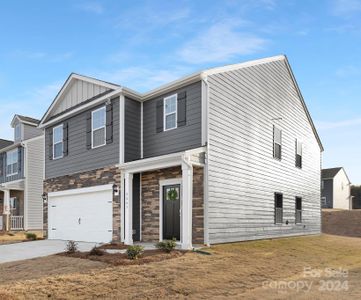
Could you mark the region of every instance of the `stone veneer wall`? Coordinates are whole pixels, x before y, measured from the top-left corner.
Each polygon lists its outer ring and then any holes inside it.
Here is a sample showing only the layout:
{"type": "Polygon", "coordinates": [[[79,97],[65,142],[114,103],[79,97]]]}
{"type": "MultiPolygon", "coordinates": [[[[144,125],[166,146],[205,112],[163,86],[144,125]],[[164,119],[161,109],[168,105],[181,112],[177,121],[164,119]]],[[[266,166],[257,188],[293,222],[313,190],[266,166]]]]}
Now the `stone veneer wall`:
{"type": "MultiPolygon", "coordinates": [[[[173,167],[154,171],[144,172],[141,177],[142,189],[142,241],[147,242],[155,242],[159,240],[159,181],[167,179],[182,178],[182,171],[180,166],[178,167],[173,167]]],[[[192,229],[193,243],[198,244],[204,243],[203,226],[204,215],[203,202],[203,168],[199,167],[193,167],[193,204],[192,223],[193,221],[192,229]]]]}
{"type": "MultiPolygon", "coordinates": [[[[73,189],[97,186],[98,185],[117,184],[120,190],[121,175],[119,168],[113,167],[107,167],[99,169],[70,175],[69,175],[48,179],[44,181],[44,192],[48,193],[73,189]]],[[[113,195],[113,241],[120,241],[120,211],[120,192],[118,196],[113,195]]],[[[47,204],[44,204],[44,235],[47,236],[48,222],[48,215],[47,204]]]]}

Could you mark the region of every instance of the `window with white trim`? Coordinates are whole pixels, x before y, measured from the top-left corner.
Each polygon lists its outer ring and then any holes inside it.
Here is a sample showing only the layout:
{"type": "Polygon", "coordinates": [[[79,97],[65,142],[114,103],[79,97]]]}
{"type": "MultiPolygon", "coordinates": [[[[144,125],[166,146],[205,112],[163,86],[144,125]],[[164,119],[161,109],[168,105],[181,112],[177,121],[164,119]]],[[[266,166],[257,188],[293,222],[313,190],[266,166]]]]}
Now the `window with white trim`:
{"type": "Polygon", "coordinates": [[[99,109],[92,111],[92,148],[95,148],[106,145],[106,108],[104,107],[99,108],[99,109]]]}
{"type": "Polygon", "coordinates": [[[7,168],[7,176],[12,176],[18,174],[18,149],[17,149],[7,152],[6,162],[7,168]]]}
{"type": "Polygon", "coordinates": [[[165,131],[177,128],[177,94],[175,94],[168,97],[164,98],[164,131],[165,131]]]}
{"type": "Polygon", "coordinates": [[[281,160],[282,156],[282,130],[275,126],[273,128],[273,149],[274,150],[273,153],[274,158],[281,160]]]}
{"type": "Polygon", "coordinates": [[[298,140],[296,140],[296,159],[295,163],[296,167],[301,168],[302,168],[302,142],[301,142],[298,140]]]}
{"type": "Polygon", "coordinates": [[[16,141],[21,139],[21,124],[19,123],[15,125],[14,134],[14,140],[16,141]]]}
{"type": "Polygon", "coordinates": [[[63,124],[53,128],[53,159],[58,159],[63,157],[63,124]]]}

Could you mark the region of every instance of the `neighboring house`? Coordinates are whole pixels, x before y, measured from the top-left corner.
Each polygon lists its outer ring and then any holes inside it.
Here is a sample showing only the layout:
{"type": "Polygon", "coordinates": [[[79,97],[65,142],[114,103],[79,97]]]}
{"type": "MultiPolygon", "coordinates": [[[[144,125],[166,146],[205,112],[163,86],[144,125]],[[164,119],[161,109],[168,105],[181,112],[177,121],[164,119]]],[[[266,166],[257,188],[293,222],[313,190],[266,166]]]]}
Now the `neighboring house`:
{"type": "Polygon", "coordinates": [[[352,207],[352,209],[361,209],[361,186],[359,185],[352,185],[351,188],[352,207]]]}
{"type": "Polygon", "coordinates": [[[285,55],[270,58],[212,69],[190,75],[143,94],[118,85],[75,74],[71,74],[43,117],[39,128],[45,128],[46,151],[44,188],[47,198],[44,213],[45,230],[49,239],[57,239],[104,242],[120,240],[127,244],[135,242],[156,242],[163,239],[176,238],[183,248],[189,249],[194,244],[207,244],[320,233],[320,171],[322,145],[285,55]]]}
{"type": "Polygon", "coordinates": [[[322,169],[321,195],[321,202],[322,208],[347,209],[352,209],[351,190],[351,183],[343,167],[336,168],[322,169]]]}
{"type": "Polygon", "coordinates": [[[42,230],[43,224],[43,202],[42,198],[43,188],[44,152],[44,142],[43,131],[38,128],[39,120],[18,115],[15,115],[10,125],[14,130],[14,142],[0,140],[0,230],[42,230]]]}

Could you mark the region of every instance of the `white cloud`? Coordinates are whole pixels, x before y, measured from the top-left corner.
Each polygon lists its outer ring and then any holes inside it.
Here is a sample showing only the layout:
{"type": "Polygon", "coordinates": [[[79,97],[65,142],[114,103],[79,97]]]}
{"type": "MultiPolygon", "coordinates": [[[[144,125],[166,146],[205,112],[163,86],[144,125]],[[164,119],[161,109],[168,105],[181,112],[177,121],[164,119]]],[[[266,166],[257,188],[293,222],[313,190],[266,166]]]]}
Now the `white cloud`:
{"type": "Polygon", "coordinates": [[[181,67],[170,67],[166,69],[157,69],[157,67],[145,67],[132,67],[120,69],[113,72],[98,72],[95,77],[112,82],[117,83],[121,85],[126,86],[140,92],[145,92],[157,87],[163,84],[168,83],[181,77],[188,73],[189,69],[181,67]]]}
{"type": "Polygon", "coordinates": [[[346,66],[342,67],[337,70],[336,71],[336,76],[340,78],[344,78],[354,76],[360,75],[361,73],[361,69],[358,68],[358,67],[351,65],[346,66]]]}
{"type": "Polygon", "coordinates": [[[41,118],[43,114],[54,98],[60,88],[62,83],[56,82],[51,84],[31,90],[23,94],[15,96],[11,99],[0,99],[1,110],[0,111],[0,138],[12,139],[13,135],[13,131],[10,127],[10,123],[12,119],[15,114],[19,114],[31,117],[37,118],[41,118]]]}
{"type": "Polygon", "coordinates": [[[333,3],[332,10],[335,15],[342,16],[348,16],[356,13],[361,12],[361,0],[334,0],[333,3]]]}
{"type": "Polygon", "coordinates": [[[360,126],[361,124],[361,118],[357,118],[355,119],[351,119],[347,120],[330,122],[320,121],[316,122],[317,126],[316,125],[317,129],[322,130],[328,130],[345,127],[349,127],[360,126]]]}
{"type": "Polygon", "coordinates": [[[221,62],[228,61],[236,56],[243,55],[252,54],[265,48],[267,41],[260,37],[247,33],[241,32],[239,29],[239,24],[229,22],[227,23],[218,23],[213,25],[207,30],[199,35],[189,42],[185,44],[179,52],[181,59],[189,63],[198,64],[210,62],[221,62]]]}
{"type": "Polygon", "coordinates": [[[61,62],[70,59],[73,55],[73,53],[69,51],[68,52],[60,53],[56,53],[54,54],[41,51],[34,51],[20,50],[16,50],[9,54],[9,57],[17,59],[28,60],[39,60],[51,62],[61,62]]]}
{"type": "Polygon", "coordinates": [[[77,8],[86,12],[88,12],[97,14],[101,14],[104,12],[104,8],[103,5],[97,2],[88,2],[84,3],[77,5],[77,8]]]}

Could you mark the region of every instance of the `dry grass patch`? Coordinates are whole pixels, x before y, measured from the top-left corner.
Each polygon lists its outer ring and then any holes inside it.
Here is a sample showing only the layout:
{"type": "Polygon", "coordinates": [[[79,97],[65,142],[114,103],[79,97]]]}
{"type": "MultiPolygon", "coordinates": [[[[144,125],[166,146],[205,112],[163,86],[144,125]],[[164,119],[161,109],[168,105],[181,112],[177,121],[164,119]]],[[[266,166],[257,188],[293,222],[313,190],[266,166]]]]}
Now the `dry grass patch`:
{"type": "MultiPolygon", "coordinates": [[[[253,298],[258,295],[265,298],[278,295],[274,290],[266,291],[261,288],[264,281],[294,278],[301,278],[304,267],[320,268],[331,267],[342,267],[350,270],[350,281],[361,279],[361,258],[360,253],[361,239],[322,235],[262,241],[247,242],[215,246],[210,251],[213,255],[207,256],[191,252],[174,259],[142,265],[120,266],[86,272],[47,277],[35,280],[13,283],[0,286],[0,298],[7,296],[18,298],[42,299],[46,298],[63,299],[73,299],[106,298],[125,299],[134,298],[147,299],[181,297],[196,298],[242,298],[246,296],[253,298]]],[[[355,292],[351,289],[349,294],[341,294],[340,298],[353,297],[355,292]]],[[[300,298],[303,294],[290,294],[291,298],[300,298]]],[[[315,294],[313,298],[317,300],[319,295],[315,294]]],[[[287,294],[281,296],[287,298],[287,294]]]]}

